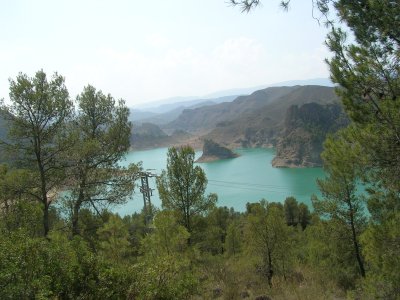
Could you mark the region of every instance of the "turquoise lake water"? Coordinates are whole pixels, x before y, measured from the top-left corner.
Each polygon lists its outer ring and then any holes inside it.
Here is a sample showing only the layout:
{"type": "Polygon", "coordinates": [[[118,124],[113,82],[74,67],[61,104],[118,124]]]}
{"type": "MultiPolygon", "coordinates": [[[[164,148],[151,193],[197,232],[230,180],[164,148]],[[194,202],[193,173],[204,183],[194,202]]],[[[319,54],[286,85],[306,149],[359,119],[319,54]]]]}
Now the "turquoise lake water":
{"type": "MultiPolygon", "coordinates": [[[[206,173],[208,181],[207,193],[216,193],[218,197],[218,206],[232,207],[238,211],[244,211],[247,202],[256,202],[262,199],[269,201],[283,202],[286,197],[293,196],[299,201],[310,205],[311,194],[319,194],[315,179],[325,177],[322,168],[304,168],[300,169],[278,168],[272,168],[271,162],[275,154],[274,149],[258,149],[238,149],[234,151],[241,156],[237,158],[198,164],[203,168],[206,173]]],[[[166,159],[167,148],[130,152],[122,163],[124,165],[134,162],[142,161],[144,169],[155,169],[150,171],[159,175],[166,166],[166,159]]],[[[122,215],[130,214],[141,210],[143,206],[143,199],[138,187],[131,199],[124,206],[118,207],[115,211],[122,215]]],[[[149,178],[150,187],[155,189],[151,199],[153,204],[160,207],[161,203],[156,188],[155,178],[149,178]]],[[[201,151],[195,153],[197,158],[201,156],[201,151]]]]}

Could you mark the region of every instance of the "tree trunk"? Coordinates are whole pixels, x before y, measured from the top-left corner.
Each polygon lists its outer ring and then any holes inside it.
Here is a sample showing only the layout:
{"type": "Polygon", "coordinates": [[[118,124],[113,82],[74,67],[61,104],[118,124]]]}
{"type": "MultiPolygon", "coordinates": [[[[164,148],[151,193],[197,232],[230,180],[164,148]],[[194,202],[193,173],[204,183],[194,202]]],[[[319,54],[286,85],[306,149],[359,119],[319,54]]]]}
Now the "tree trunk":
{"type": "Polygon", "coordinates": [[[41,183],[41,193],[42,203],[44,207],[43,210],[43,220],[44,232],[44,236],[47,237],[49,230],[49,208],[50,204],[48,200],[47,195],[46,180],[44,170],[39,160],[39,167],[41,183]]]}
{"type": "Polygon", "coordinates": [[[73,207],[72,218],[72,232],[73,236],[79,235],[80,234],[79,223],[79,213],[81,202],[79,199],[74,205],[73,207]]]}
{"type": "Polygon", "coordinates": [[[86,186],[87,169],[85,168],[84,170],[80,169],[79,171],[79,175],[81,179],[80,182],[79,189],[78,198],[74,204],[73,203],[72,220],[72,232],[73,236],[79,235],[80,234],[79,221],[79,213],[81,205],[84,202],[85,198],[84,189],[86,186]]]}
{"type": "Polygon", "coordinates": [[[365,278],[365,270],[363,262],[361,257],[359,244],[358,244],[356,232],[354,222],[354,214],[352,205],[350,201],[349,200],[350,216],[350,221],[352,233],[352,239],[353,241],[356,258],[359,266],[361,276],[364,278],[365,278]]]}
{"type": "Polygon", "coordinates": [[[191,226],[189,213],[187,211],[186,218],[186,226],[188,231],[190,235],[188,239],[188,244],[190,247],[191,243],[191,232],[192,234],[191,230],[192,232],[191,226]]]}
{"type": "Polygon", "coordinates": [[[358,243],[355,229],[354,225],[352,211],[351,214],[351,222],[352,236],[355,252],[356,257],[359,267],[361,276],[364,278],[365,276],[365,270],[363,262],[361,257],[359,244],[358,243]]]}
{"type": "Polygon", "coordinates": [[[272,263],[271,254],[269,250],[268,251],[268,262],[267,275],[266,273],[267,277],[268,283],[271,288],[272,286],[272,282],[273,272],[272,263]]]}
{"type": "Polygon", "coordinates": [[[39,138],[35,138],[34,144],[35,148],[35,153],[40,177],[41,193],[41,200],[44,207],[43,208],[43,220],[44,232],[44,236],[47,237],[49,230],[49,214],[48,212],[50,203],[49,202],[47,196],[47,186],[46,175],[40,149],[41,149],[41,143],[39,138]]]}
{"type": "Polygon", "coordinates": [[[49,230],[49,203],[47,203],[47,196],[45,196],[43,202],[44,202],[43,219],[44,232],[44,236],[47,237],[49,230]]]}

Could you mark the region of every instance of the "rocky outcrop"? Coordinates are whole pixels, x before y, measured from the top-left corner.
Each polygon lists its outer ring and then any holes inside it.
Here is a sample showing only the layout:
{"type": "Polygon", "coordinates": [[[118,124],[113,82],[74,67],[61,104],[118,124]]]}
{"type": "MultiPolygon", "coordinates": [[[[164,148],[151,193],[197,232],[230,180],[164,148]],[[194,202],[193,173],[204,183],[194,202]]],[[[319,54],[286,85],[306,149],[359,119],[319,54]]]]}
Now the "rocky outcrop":
{"type": "Polygon", "coordinates": [[[203,152],[202,156],[195,162],[209,162],[222,159],[226,159],[238,157],[238,154],[235,153],[229,149],[220,145],[217,143],[211,140],[205,140],[204,143],[203,148],[203,152]]]}
{"type": "Polygon", "coordinates": [[[287,110],[284,123],[284,127],[276,145],[276,156],[271,163],[275,167],[318,167],[322,166],[322,161],[320,155],[323,149],[323,143],[328,133],[334,132],[342,127],[346,126],[349,122],[340,105],[338,104],[321,105],[316,103],[308,103],[301,106],[293,105],[287,110]]]}
{"type": "Polygon", "coordinates": [[[240,97],[231,103],[229,107],[207,107],[210,112],[204,113],[203,121],[213,125],[214,119],[210,119],[213,113],[218,121],[215,125],[214,129],[204,135],[204,139],[211,139],[223,145],[228,145],[231,149],[238,148],[264,147],[268,148],[276,145],[284,127],[284,121],[287,110],[293,105],[301,106],[307,103],[317,103],[323,105],[340,102],[332,87],[312,86],[298,86],[296,87],[285,87],[274,89],[269,88],[253,94],[247,97],[240,97]]]}

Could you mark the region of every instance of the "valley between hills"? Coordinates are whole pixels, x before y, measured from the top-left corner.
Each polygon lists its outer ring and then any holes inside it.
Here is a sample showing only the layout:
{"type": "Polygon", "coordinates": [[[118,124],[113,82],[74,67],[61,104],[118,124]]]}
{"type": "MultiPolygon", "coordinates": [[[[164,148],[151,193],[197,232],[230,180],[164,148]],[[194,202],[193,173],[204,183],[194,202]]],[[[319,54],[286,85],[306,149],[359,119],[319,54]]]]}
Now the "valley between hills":
{"type": "MultiPolygon", "coordinates": [[[[276,167],[319,167],[323,164],[320,155],[323,148],[323,142],[327,134],[335,132],[348,124],[348,120],[343,111],[333,87],[314,85],[298,85],[290,86],[270,87],[254,91],[248,95],[237,95],[206,99],[197,99],[165,104],[147,111],[133,110],[130,115],[133,126],[131,138],[132,150],[140,150],[183,145],[189,145],[197,149],[202,149],[205,140],[214,142],[221,146],[231,149],[240,148],[276,148],[276,156],[271,164],[276,167]]],[[[214,160],[218,158],[218,153],[210,153],[210,159],[204,158],[204,161],[214,160]]]]}

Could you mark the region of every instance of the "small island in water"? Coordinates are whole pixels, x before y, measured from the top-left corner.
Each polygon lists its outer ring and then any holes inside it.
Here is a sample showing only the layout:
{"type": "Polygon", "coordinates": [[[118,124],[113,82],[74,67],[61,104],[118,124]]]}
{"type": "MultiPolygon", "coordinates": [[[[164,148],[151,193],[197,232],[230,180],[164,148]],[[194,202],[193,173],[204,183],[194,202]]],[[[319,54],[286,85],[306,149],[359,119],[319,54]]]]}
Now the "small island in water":
{"type": "Polygon", "coordinates": [[[211,140],[207,139],[204,142],[203,148],[203,152],[202,156],[198,159],[195,161],[199,163],[210,162],[217,160],[233,158],[240,156],[229,149],[211,140]]]}

